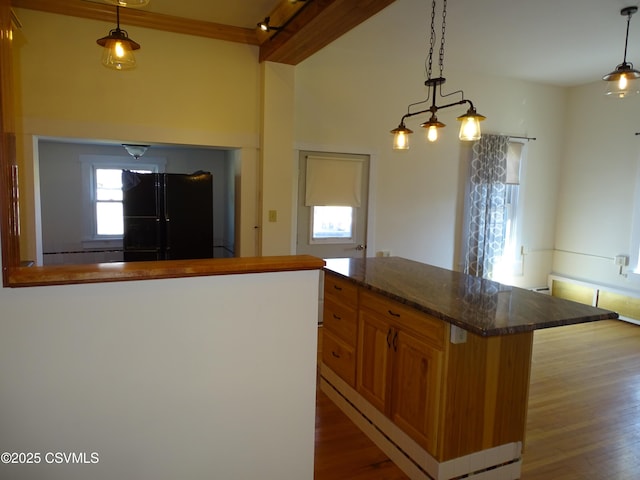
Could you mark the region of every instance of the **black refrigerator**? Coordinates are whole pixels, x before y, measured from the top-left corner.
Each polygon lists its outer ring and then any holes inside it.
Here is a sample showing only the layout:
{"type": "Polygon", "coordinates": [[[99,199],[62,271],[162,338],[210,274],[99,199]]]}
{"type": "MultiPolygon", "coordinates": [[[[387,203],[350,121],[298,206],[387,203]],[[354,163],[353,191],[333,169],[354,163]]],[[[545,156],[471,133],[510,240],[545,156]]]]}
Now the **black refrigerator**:
{"type": "Polygon", "coordinates": [[[192,174],[141,173],[122,170],[124,232],[123,239],[124,261],[213,258],[213,194],[212,175],[207,172],[197,172],[192,174]]]}

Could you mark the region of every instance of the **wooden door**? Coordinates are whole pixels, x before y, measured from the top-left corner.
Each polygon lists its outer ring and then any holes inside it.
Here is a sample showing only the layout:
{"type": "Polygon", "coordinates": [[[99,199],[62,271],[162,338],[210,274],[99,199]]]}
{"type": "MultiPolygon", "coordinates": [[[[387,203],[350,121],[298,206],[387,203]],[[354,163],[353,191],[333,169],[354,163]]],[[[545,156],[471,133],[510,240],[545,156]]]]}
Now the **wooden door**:
{"type": "Polygon", "coordinates": [[[400,330],[393,342],[394,349],[392,393],[390,405],[390,419],[430,453],[435,456],[437,445],[437,433],[440,405],[442,376],[443,352],[430,344],[404,331],[400,330]]]}
{"type": "Polygon", "coordinates": [[[358,335],[358,346],[357,391],[374,406],[383,413],[388,414],[387,400],[389,396],[392,353],[391,345],[394,331],[391,325],[374,313],[367,310],[361,310],[358,335]]]}

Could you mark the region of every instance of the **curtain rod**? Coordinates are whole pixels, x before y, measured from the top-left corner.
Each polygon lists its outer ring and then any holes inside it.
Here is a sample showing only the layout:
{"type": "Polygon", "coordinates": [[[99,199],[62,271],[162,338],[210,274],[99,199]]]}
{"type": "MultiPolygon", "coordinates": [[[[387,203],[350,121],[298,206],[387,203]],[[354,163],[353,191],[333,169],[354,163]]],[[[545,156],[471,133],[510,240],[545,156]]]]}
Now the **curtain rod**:
{"type": "Polygon", "coordinates": [[[516,136],[509,135],[509,138],[514,139],[521,139],[529,141],[533,140],[534,141],[538,139],[535,137],[516,136]]]}

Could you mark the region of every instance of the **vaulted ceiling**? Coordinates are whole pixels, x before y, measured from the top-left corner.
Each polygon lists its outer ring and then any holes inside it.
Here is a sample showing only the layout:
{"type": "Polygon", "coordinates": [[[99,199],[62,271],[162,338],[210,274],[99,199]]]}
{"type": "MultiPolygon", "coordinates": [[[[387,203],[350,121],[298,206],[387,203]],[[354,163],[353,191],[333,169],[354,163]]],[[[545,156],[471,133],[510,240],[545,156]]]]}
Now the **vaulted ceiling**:
{"type": "MultiPolygon", "coordinates": [[[[412,65],[424,62],[428,41],[431,0],[275,0],[150,0],[149,5],[140,9],[122,9],[122,22],[127,28],[134,25],[245,43],[260,46],[260,59],[296,65],[364,21],[357,33],[341,40],[340,46],[367,55],[373,52],[383,61],[390,56],[403,55],[412,65]],[[256,29],[256,23],[270,15],[272,25],[281,25],[291,19],[284,30],[266,34],[256,29]]],[[[626,19],[619,14],[623,6],[638,5],[640,0],[448,0],[446,55],[446,69],[475,71],[549,84],[568,86],[597,81],[623,61],[626,19]]],[[[103,0],[11,0],[14,6],[41,10],[114,22],[114,7],[103,0]]],[[[627,60],[640,66],[640,12],[631,20],[627,60]]],[[[444,0],[437,0],[439,10],[444,0]]]]}

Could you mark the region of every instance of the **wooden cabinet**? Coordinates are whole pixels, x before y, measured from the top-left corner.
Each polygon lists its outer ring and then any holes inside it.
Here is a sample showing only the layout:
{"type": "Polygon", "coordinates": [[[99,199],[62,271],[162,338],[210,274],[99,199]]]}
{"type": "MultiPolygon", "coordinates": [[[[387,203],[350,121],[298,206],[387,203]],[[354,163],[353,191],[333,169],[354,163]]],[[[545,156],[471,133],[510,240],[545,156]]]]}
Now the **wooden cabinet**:
{"type": "Polygon", "coordinates": [[[356,370],[356,345],[357,337],[358,287],[352,283],[330,274],[326,274],[324,288],[323,321],[323,349],[322,358],[324,363],[346,382],[355,388],[356,370]]]}
{"type": "MultiPolygon", "coordinates": [[[[372,427],[361,427],[379,441],[381,431],[389,452],[398,453],[397,459],[408,458],[434,478],[438,478],[434,465],[459,459],[462,463],[467,462],[466,456],[494,448],[500,449],[499,465],[509,465],[517,456],[524,439],[533,333],[529,331],[496,336],[481,336],[468,331],[463,340],[450,341],[450,323],[379,292],[338,275],[327,273],[325,277],[324,340],[322,381],[328,383],[331,393],[347,401],[338,404],[356,419],[366,417],[372,427]]],[[[493,456],[488,456],[483,468],[496,468],[493,456]]]]}
{"type": "Polygon", "coordinates": [[[392,352],[391,348],[394,331],[391,324],[374,312],[365,309],[360,315],[358,348],[357,391],[370,403],[383,413],[387,413],[387,406],[390,393],[390,387],[392,364],[392,352]]]}
{"type": "Polygon", "coordinates": [[[445,329],[442,321],[409,309],[398,303],[363,290],[360,301],[361,305],[359,316],[359,338],[357,348],[357,390],[366,400],[383,413],[424,448],[432,454],[436,451],[440,401],[442,390],[443,351],[445,329]]]}
{"type": "Polygon", "coordinates": [[[394,364],[390,403],[390,419],[431,454],[435,454],[437,445],[438,431],[438,420],[440,416],[440,401],[442,389],[442,351],[404,331],[398,331],[397,340],[394,346],[394,364]]]}

